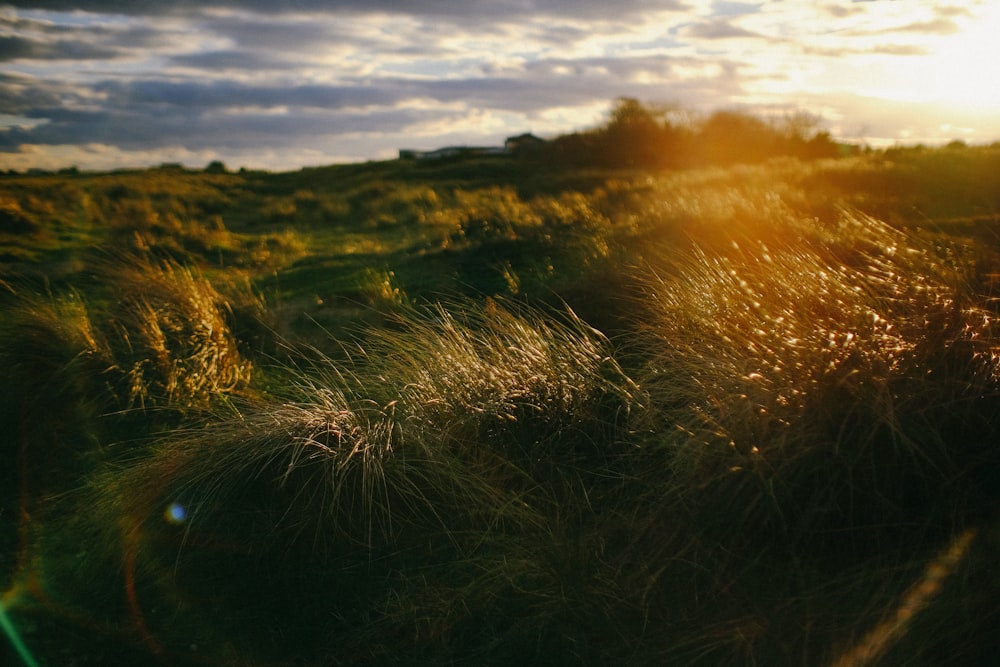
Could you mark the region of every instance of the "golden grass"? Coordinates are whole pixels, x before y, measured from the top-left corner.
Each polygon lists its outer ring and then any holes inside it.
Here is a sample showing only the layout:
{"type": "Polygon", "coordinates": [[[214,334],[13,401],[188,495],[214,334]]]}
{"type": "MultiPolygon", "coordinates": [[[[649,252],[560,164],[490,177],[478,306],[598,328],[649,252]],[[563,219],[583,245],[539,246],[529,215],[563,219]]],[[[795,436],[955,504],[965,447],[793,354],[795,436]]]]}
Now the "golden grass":
{"type": "Polygon", "coordinates": [[[207,279],[194,270],[171,261],[136,259],[114,264],[107,273],[107,280],[120,286],[117,302],[111,306],[110,326],[114,328],[119,356],[118,364],[128,377],[128,397],[131,404],[144,407],[148,404],[177,405],[204,402],[215,394],[235,391],[247,384],[252,366],[241,356],[237,342],[231,333],[229,304],[207,279]]]}
{"type": "MultiPolygon", "coordinates": [[[[163,662],[286,665],[564,662],[571,664],[939,664],[941,656],[983,654],[989,638],[967,652],[962,628],[947,626],[953,614],[978,632],[989,625],[995,577],[984,577],[995,550],[997,400],[1000,396],[1000,358],[987,257],[961,243],[904,231],[843,205],[837,194],[813,201],[801,184],[852,175],[834,164],[782,164],[621,179],[592,191],[526,198],[511,186],[454,193],[413,189],[398,207],[377,187],[349,206],[372,209],[371,232],[427,224],[426,245],[445,237],[455,253],[494,243],[506,286],[526,301],[539,296],[533,261],[579,289],[578,300],[620,328],[611,340],[568,310],[544,311],[489,298],[422,307],[411,263],[404,294],[389,263],[346,285],[380,313],[377,327],[322,344],[328,355],[290,342],[280,365],[247,360],[234,330],[233,289],[177,262],[130,258],[103,269],[107,292],[35,300],[2,325],[8,361],[31,384],[33,416],[59,413],[62,425],[28,430],[32,446],[85,440],[69,426],[89,396],[105,410],[134,406],[120,428],[89,432],[89,464],[43,489],[60,493],[58,508],[42,493],[23,506],[54,511],[35,539],[40,562],[73,565],[47,582],[61,594],[75,575],[112,581],[75,588],[108,596],[95,606],[126,623],[163,662]],[[512,247],[532,257],[501,256],[512,247]]],[[[333,281],[328,299],[297,297],[272,316],[297,315],[341,298],[333,281]]],[[[300,191],[289,201],[319,218],[324,194],[300,191]]],[[[362,307],[327,306],[331,319],[376,318],[362,307]]],[[[55,468],[38,464],[26,478],[33,483],[55,468]]],[[[309,295],[324,266],[299,286],[309,295]]],[[[57,464],[69,447],[52,448],[57,464]]]]}
{"type": "MultiPolygon", "coordinates": [[[[368,643],[381,623],[412,624],[416,644],[444,641],[471,617],[435,602],[446,590],[556,600],[557,593],[518,591],[534,578],[559,586],[545,553],[532,554],[534,537],[521,547],[525,560],[515,559],[509,550],[527,535],[550,540],[563,529],[545,515],[560,504],[577,505],[589,484],[586,461],[613,453],[614,431],[634,402],[636,389],[609,355],[608,342],[569,313],[554,321],[528,311],[517,312],[492,302],[485,308],[410,310],[389,330],[373,331],[348,364],[321,356],[285,370],[281,393],[270,398],[233,400],[203,425],[174,432],[127,456],[92,480],[90,500],[98,524],[113,528],[104,539],[135,558],[136,577],[159,582],[159,594],[198,595],[184,583],[206,560],[227,557],[242,568],[234,577],[216,571],[219,586],[245,586],[245,577],[266,577],[259,604],[241,611],[266,615],[269,599],[312,595],[312,586],[337,586],[337,598],[324,601],[330,633],[346,633],[355,614],[372,618],[372,627],[360,631],[368,643]],[[171,506],[183,508],[183,534],[163,515],[171,506]],[[355,581],[344,581],[335,568],[356,569],[355,581]],[[168,585],[161,582],[171,567],[181,578],[168,585]],[[403,601],[399,586],[411,589],[403,601]]],[[[480,598],[468,602],[476,614],[489,612],[480,598]]]]}
{"type": "MultiPolygon", "coordinates": [[[[733,605],[745,615],[728,631],[741,635],[728,659],[741,665],[765,655],[824,655],[824,642],[845,643],[856,635],[836,615],[852,612],[855,626],[872,626],[905,602],[909,576],[932,558],[939,545],[965,530],[964,517],[980,514],[992,494],[981,473],[995,432],[990,415],[1000,394],[1000,369],[994,311],[967,283],[969,257],[924,242],[856,212],[844,211],[838,227],[782,224],[774,235],[759,221],[749,235],[739,224],[727,234],[716,228],[708,232],[709,246],[665,255],[648,275],[638,358],[646,360],[646,371],[636,374],[652,409],[638,415],[633,427],[647,434],[636,475],[648,485],[647,502],[661,502],[660,516],[650,513],[647,525],[652,536],[689,530],[690,559],[705,568],[702,583],[686,594],[703,596],[702,608],[733,605]],[[787,649],[764,631],[769,618],[796,609],[812,626],[811,635],[786,634],[787,649]]],[[[706,664],[727,654],[721,638],[681,633],[680,656],[704,643],[706,664]]],[[[674,585],[657,582],[653,594],[668,608],[674,585]]],[[[658,551],[647,542],[645,558],[658,551]]],[[[896,642],[902,626],[889,633],[896,642]]],[[[703,622],[724,620],[726,612],[703,622]]]]}

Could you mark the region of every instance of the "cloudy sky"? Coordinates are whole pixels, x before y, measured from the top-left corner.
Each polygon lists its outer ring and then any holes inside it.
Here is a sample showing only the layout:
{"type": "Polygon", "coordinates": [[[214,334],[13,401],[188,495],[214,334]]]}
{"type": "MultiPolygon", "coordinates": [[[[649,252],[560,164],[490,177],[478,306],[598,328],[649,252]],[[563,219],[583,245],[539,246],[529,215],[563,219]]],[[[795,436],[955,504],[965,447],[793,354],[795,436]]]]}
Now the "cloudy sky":
{"type": "Polygon", "coordinates": [[[986,142],[1000,139],[1000,3],[995,0],[788,0],[757,2],[690,0],[125,0],[0,2],[0,169],[67,166],[96,169],[178,162],[197,167],[219,159],[229,165],[280,170],[345,161],[392,158],[400,148],[428,149],[453,144],[495,145],[510,135],[528,131],[544,136],[592,127],[604,120],[614,99],[622,95],[702,112],[725,108],[751,108],[778,115],[804,110],[817,115],[836,137],[876,145],[948,141],[986,142]]]}

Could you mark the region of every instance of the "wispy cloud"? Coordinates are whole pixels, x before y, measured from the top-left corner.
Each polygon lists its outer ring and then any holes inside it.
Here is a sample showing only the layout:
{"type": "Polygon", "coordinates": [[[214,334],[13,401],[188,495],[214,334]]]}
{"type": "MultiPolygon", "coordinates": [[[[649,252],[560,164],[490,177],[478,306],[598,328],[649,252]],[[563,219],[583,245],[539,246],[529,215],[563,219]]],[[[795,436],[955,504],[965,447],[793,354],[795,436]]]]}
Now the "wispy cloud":
{"type": "Polygon", "coordinates": [[[735,25],[730,18],[716,18],[696,23],[684,29],[681,34],[687,37],[706,39],[710,40],[738,38],[758,38],[760,35],[735,25]]]}
{"type": "Polygon", "coordinates": [[[936,35],[949,35],[957,33],[961,30],[960,26],[953,20],[945,18],[938,18],[930,20],[914,22],[888,29],[889,32],[905,32],[936,35]]]}

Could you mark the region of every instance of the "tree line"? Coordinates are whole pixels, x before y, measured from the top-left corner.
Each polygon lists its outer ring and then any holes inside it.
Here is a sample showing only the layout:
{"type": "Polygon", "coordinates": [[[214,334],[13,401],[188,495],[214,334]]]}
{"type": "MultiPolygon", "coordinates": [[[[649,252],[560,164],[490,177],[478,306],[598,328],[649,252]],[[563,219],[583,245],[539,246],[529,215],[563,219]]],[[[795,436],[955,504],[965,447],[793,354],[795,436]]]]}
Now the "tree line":
{"type": "Polygon", "coordinates": [[[624,97],[616,101],[607,121],[597,128],[560,136],[533,151],[536,156],[567,166],[661,169],[760,162],[775,156],[792,156],[804,159],[815,159],[839,156],[847,147],[833,140],[828,132],[818,130],[819,120],[808,113],[796,113],[778,121],[768,121],[747,112],[735,110],[719,110],[703,118],[674,107],[645,104],[634,98],[624,97]]]}

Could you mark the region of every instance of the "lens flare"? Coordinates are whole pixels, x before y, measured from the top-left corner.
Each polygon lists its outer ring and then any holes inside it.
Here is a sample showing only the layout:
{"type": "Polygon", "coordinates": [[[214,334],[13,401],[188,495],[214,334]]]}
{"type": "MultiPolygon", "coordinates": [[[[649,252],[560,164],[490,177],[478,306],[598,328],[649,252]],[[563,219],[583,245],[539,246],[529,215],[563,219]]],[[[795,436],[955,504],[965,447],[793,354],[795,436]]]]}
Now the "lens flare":
{"type": "Polygon", "coordinates": [[[15,651],[23,663],[27,667],[38,667],[38,665],[17,631],[6,612],[3,601],[0,599],[0,629],[9,639],[15,651]]]}
{"type": "Polygon", "coordinates": [[[181,503],[173,502],[164,510],[164,517],[167,522],[174,525],[183,524],[187,518],[187,510],[181,503]]]}

